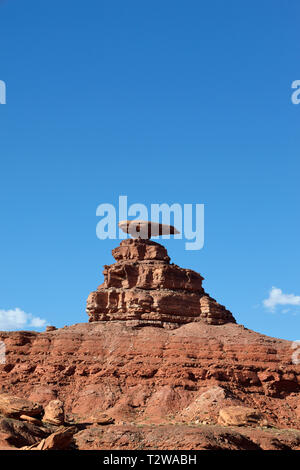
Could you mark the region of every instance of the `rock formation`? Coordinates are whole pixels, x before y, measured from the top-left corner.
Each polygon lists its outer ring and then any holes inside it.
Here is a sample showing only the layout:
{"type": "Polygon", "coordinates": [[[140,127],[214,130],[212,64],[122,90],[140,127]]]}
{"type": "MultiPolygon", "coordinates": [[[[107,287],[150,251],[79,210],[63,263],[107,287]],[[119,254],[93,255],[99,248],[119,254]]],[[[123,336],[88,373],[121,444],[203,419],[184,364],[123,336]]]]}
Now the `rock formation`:
{"type": "Polygon", "coordinates": [[[90,293],[87,302],[87,311],[90,322],[95,321],[121,320],[131,321],[137,325],[144,326],[148,325],[166,327],[178,327],[183,324],[198,321],[203,321],[209,324],[219,325],[236,322],[230,311],[218,303],[205,292],[202,286],[203,277],[196,272],[188,269],[183,269],[174,264],[170,264],[170,259],[165,248],[154,241],[139,239],[124,239],[119,246],[111,251],[117,263],[104,267],[104,283],[98,287],[97,291],[90,293]]]}
{"type": "Polygon", "coordinates": [[[6,351],[5,363],[0,365],[0,449],[18,448],[26,450],[67,449],[249,449],[300,449],[300,365],[293,362],[294,349],[291,342],[265,336],[236,324],[232,314],[209,296],[202,287],[203,278],[196,272],[171,264],[166,249],[161,245],[150,240],[128,239],[112,251],[117,263],[105,267],[103,284],[88,297],[89,323],[82,323],[62,328],[48,327],[44,333],[24,331],[0,332],[0,341],[4,342],[6,351]]]}
{"type": "Polygon", "coordinates": [[[63,425],[64,423],[64,408],[63,404],[64,403],[59,400],[51,400],[45,408],[45,413],[43,417],[43,422],[44,422],[55,425],[63,425]]]}
{"type": "Polygon", "coordinates": [[[36,416],[40,414],[42,410],[42,406],[27,400],[23,398],[20,398],[16,396],[12,396],[8,394],[0,394],[0,414],[4,415],[8,417],[13,417],[15,418],[24,415],[32,417],[36,416]]]}
{"type": "Polygon", "coordinates": [[[57,430],[55,426],[45,423],[40,416],[34,416],[41,424],[24,421],[24,413],[31,413],[41,405],[46,409],[50,401],[59,399],[64,403],[66,428],[72,425],[79,426],[74,434],[75,445],[81,449],[222,449],[248,449],[252,448],[275,449],[300,448],[300,365],[293,364],[291,342],[265,336],[233,323],[228,323],[221,326],[209,325],[204,322],[193,322],[174,329],[151,327],[136,328],[123,321],[100,321],[75,325],[41,333],[33,332],[0,332],[0,340],[6,342],[6,364],[0,364],[0,392],[32,401],[19,404],[13,397],[13,407],[2,406],[0,413],[0,448],[5,448],[6,443],[17,447],[33,445],[57,430]],[[249,407],[263,417],[257,424],[247,417],[249,407]],[[1,416],[12,411],[16,418],[1,416]],[[242,418],[241,411],[246,412],[246,419],[242,418]],[[225,426],[220,424],[220,413],[225,426]]]}
{"type": "MultiPolygon", "coordinates": [[[[230,407],[221,408],[219,414],[219,418],[218,423],[227,426],[233,425],[234,426],[246,426],[247,424],[258,423],[262,420],[262,414],[255,409],[242,406],[228,406],[230,407]]],[[[264,425],[263,421],[261,424],[264,425]]]]}
{"type": "Polygon", "coordinates": [[[119,227],[126,233],[129,233],[133,238],[148,239],[154,236],[177,234],[181,233],[174,227],[170,225],[158,223],[150,221],[136,220],[132,221],[128,220],[125,220],[118,223],[119,227]]]}

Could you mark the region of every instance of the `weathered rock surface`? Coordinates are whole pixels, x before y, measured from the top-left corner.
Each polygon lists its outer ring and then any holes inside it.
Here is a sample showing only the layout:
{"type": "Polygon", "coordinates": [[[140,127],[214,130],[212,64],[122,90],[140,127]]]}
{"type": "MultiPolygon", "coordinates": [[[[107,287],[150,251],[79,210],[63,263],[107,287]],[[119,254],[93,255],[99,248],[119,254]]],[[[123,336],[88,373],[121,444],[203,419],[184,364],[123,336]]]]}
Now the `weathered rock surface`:
{"type": "Polygon", "coordinates": [[[95,291],[90,294],[87,301],[87,311],[90,321],[127,320],[136,320],[140,326],[145,325],[168,327],[177,327],[182,324],[197,321],[203,321],[210,324],[222,324],[236,321],[231,313],[207,294],[202,287],[203,277],[194,271],[187,269],[183,269],[173,264],[169,264],[170,259],[165,248],[161,245],[150,240],[132,239],[122,240],[121,245],[112,251],[117,263],[105,267],[104,272],[105,282],[95,291]]]}
{"type": "Polygon", "coordinates": [[[228,406],[230,407],[221,408],[219,415],[218,423],[222,425],[229,426],[243,426],[256,424],[262,420],[262,414],[258,411],[252,408],[247,407],[243,406],[228,406]]]}
{"type": "Polygon", "coordinates": [[[157,426],[128,424],[124,425],[109,426],[104,428],[96,427],[91,427],[74,434],[75,445],[80,449],[91,450],[111,449],[128,450],[136,449],[153,450],[235,450],[300,450],[300,432],[295,430],[276,430],[256,428],[228,427],[223,427],[219,425],[165,425],[157,426]]]}
{"type": "Polygon", "coordinates": [[[29,446],[25,446],[21,447],[21,450],[45,450],[43,451],[52,450],[69,450],[75,431],[74,427],[64,427],[59,429],[55,432],[44,438],[40,441],[29,446]]]}
{"type": "Polygon", "coordinates": [[[5,394],[0,394],[0,412],[3,416],[12,417],[20,417],[21,415],[34,416],[39,415],[42,411],[42,407],[38,404],[16,396],[9,395],[4,393],[5,394]]]}
{"type": "Polygon", "coordinates": [[[31,423],[26,422],[11,418],[0,417],[0,435],[2,435],[3,445],[5,445],[18,448],[25,445],[30,445],[34,444],[42,439],[47,436],[47,430],[31,423]]]}
{"type": "Polygon", "coordinates": [[[62,401],[58,400],[51,400],[48,404],[44,409],[45,413],[43,417],[43,422],[44,422],[55,425],[63,425],[65,420],[64,413],[64,406],[62,401]]]}
{"type": "Polygon", "coordinates": [[[119,227],[126,233],[128,233],[134,238],[149,239],[154,236],[176,234],[181,233],[173,226],[166,224],[159,223],[150,221],[138,220],[123,220],[118,223],[119,227]]]}

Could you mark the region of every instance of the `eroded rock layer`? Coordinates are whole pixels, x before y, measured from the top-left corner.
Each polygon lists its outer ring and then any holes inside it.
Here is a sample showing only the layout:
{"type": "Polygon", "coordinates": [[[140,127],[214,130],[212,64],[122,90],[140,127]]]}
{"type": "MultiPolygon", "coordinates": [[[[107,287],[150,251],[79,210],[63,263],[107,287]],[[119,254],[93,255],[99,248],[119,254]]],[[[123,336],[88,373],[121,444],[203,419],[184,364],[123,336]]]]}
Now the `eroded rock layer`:
{"type": "Polygon", "coordinates": [[[216,324],[235,323],[235,319],[229,311],[206,293],[202,286],[203,277],[196,272],[188,269],[183,269],[171,263],[165,247],[150,240],[132,239],[125,239],[112,253],[117,262],[109,266],[104,267],[104,283],[99,286],[97,290],[90,294],[87,301],[87,312],[89,316],[89,321],[128,320],[136,321],[140,325],[153,325],[167,327],[174,327],[187,323],[197,321],[204,321],[209,324],[216,324]]]}
{"type": "MultiPolygon", "coordinates": [[[[0,332],[0,340],[6,345],[6,363],[0,365],[0,393],[25,398],[41,405],[47,410],[50,402],[59,400],[64,403],[66,424],[113,421],[111,432],[111,442],[106,442],[107,432],[90,428],[78,435],[79,448],[89,448],[89,432],[95,432],[95,448],[110,448],[119,446],[113,438],[124,423],[139,426],[181,423],[183,445],[190,445],[199,448],[204,444],[197,442],[190,436],[191,426],[201,426],[194,429],[199,438],[204,426],[225,426],[230,433],[228,426],[237,426],[239,432],[250,426],[256,433],[269,429],[271,442],[267,444],[263,436],[257,438],[269,448],[280,444],[278,432],[280,428],[293,430],[300,429],[300,365],[293,363],[293,350],[291,342],[268,337],[244,328],[240,325],[229,323],[221,326],[209,325],[203,322],[189,323],[173,330],[148,326],[141,328],[133,328],[128,321],[110,321],[79,324],[43,333],[27,332],[0,332]]],[[[139,432],[145,443],[153,448],[183,448],[179,442],[167,442],[164,434],[155,438],[152,444],[147,444],[149,433],[148,428],[137,427],[133,432],[139,432]]],[[[17,401],[14,405],[13,416],[3,421],[2,430],[7,429],[7,420],[13,424],[21,413],[33,413],[27,402],[17,401]]],[[[129,441],[124,448],[139,448],[139,443],[129,441]]],[[[11,413],[9,408],[0,409],[0,435],[1,431],[1,414],[11,413]]],[[[300,446],[300,431],[293,436],[297,442],[292,446],[300,446]]],[[[207,431],[216,437],[217,428],[212,428],[207,431]]],[[[19,445],[27,445],[23,440],[19,445]]],[[[35,443],[28,440],[28,445],[35,443]]]]}

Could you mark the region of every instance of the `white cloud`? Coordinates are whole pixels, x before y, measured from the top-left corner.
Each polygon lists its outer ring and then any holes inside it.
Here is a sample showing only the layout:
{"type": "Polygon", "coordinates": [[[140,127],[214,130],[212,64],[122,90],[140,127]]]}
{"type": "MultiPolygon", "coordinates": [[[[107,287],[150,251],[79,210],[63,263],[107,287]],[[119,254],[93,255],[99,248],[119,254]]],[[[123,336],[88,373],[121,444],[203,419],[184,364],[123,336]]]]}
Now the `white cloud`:
{"type": "Polygon", "coordinates": [[[5,331],[21,330],[30,329],[38,329],[43,327],[47,325],[47,321],[39,317],[36,317],[29,313],[27,313],[18,308],[8,310],[0,310],[0,330],[5,331]]]}
{"type": "Polygon", "coordinates": [[[274,287],[273,286],[269,293],[269,297],[263,301],[264,306],[272,311],[274,311],[277,305],[281,305],[285,306],[287,305],[300,306],[300,296],[297,296],[293,294],[284,294],[281,289],[274,287]]]}

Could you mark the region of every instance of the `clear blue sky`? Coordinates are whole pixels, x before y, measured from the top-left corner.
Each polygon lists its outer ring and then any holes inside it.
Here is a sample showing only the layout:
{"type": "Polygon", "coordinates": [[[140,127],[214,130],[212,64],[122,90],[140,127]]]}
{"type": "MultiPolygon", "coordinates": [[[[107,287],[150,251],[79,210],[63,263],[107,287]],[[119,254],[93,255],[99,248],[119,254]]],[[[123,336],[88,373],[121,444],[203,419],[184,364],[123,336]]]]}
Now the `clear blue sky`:
{"type": "Polygon", "coordinates": [[[205,203],[205,247],[200,251],[185,251],[183,241],[173,240],[165,242],[174,263],[199,271],[205,277],[204,286],[211,295],[231,309],[239,323],[262,333],[289,339],[300,339],[300,306],[296,296],[285,298],[284,294],[300,295],[299,147],[300,133],[300,106],[291,104],[291,82],[300,78],[300,42],[299,25],[300,5],[298,0],[210,0],[116,1],[2,0],[0,4],[0,78],[7,84],[7,105],[0,105],[0,186],[1,212],[0,251],[0,310],[3,316],[16,307],[57,326],[87,321],[85,302],[88,294],[103,281],[102,266],[113,262],[110,250],[119,242],[96,239],[96,207],[103,202],[116,204],[119,195],[128,195],[128,203],[205,203]],[[273,286],[282,290],[282,303],[271,312],[263,304],[273,286]]]}

